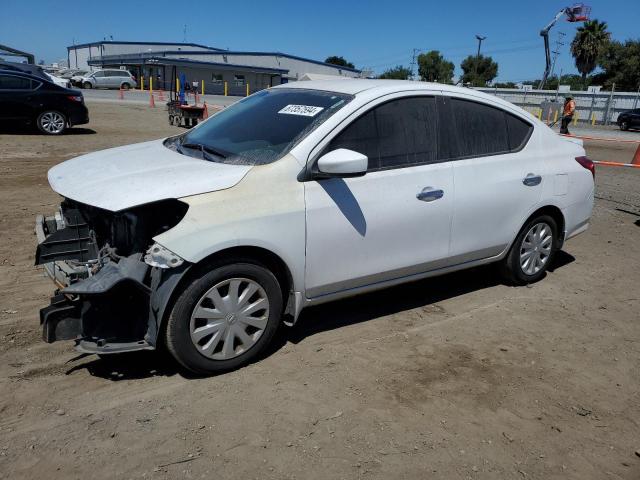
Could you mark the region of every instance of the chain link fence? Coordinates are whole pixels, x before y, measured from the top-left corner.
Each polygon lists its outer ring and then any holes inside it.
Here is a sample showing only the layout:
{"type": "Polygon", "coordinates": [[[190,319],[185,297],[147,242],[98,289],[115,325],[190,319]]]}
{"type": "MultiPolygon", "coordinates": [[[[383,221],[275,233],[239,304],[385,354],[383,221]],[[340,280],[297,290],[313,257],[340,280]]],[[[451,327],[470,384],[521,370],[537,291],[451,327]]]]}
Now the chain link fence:
{"type": "Polygon", "coordinates": [[[538,90],[528,91],[517,89],[485,88],[475,88],[476,90],[495,95],[526,110],[545,121],[554,122],[555,118],[555,109],[546,109],[542,111],[543,102],[556,102],[561,113],[565,97],[571,95],[576,103],[576,113],[573,117],[579,122],[603,125],[607,125],[616,122],[619,113],[628,110],[640,108],[640,89],[636,92],[577,92],[563,93],[553,90],[538,90]]]}

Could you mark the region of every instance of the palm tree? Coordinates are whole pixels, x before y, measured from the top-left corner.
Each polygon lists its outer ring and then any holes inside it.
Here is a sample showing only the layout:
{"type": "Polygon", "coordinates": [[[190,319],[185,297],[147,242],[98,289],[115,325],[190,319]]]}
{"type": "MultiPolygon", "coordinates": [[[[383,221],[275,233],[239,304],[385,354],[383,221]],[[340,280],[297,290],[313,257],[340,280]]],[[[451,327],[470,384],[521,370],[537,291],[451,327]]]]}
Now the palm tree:
{"type": "Polygon", "coordinates": [[[583,26],[579,27],[571,44],[571,52],[574,58],[577,69],[582,74],[583,88],[586,88],[586,79],[588,74],[595,70],[598,60],[609,41],[611,33],[607,31],[607,23],[596,19],[584,22],[583,26]]]}

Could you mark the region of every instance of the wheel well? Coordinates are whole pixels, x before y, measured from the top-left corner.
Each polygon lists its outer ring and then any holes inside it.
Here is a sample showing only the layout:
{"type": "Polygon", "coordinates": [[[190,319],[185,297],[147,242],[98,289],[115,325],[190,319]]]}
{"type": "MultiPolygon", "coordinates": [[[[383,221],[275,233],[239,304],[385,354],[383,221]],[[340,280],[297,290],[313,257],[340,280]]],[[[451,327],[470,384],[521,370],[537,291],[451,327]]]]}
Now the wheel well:
{"type": "Polygon", "coordinates": [[[565,220],[561,210],[557,206],[548,205],[537,210],[528,218],[525,224],[529,222],[533,218],[540,215],[548,215],[552,217],[557,224],[558,228],[558,232],[559,246],[561,247],[564,241],[565,229],[565,220]]]}
{"type": "Polygon", "coordinates": [[[185,287],[196,278],[210,270],[226,264],[237,262],[251,262],[260,264],[269,270],[275,275],[282,290],[283,306],[286,313],[290,290],[293,288],[293,278],[289,269],[285,263],[279,256],[268,250],[260,247],[243,246],[241,247],[234,247],[219,251],[206,257],[191,267],[179,281],[171,293],[159,321],[158,339],[164,336],[168,316],[173,308],[175,302],[185,287]]]}
{"type": "Polygon", "coordinates": [[[277,255],[269,250],[260,247],[250,246],[242,246],[238,247],[234,247],[219,251],[205,258],[196,264],[195,273],[214,265],[217,266],[232,261],[254,261],[261,264],[271,271],[276,277],[281,287],[283,295],[283,301],[286,306],[289,292],[293,285],[293,279],[290,270],[282,259],[277,255]]]}

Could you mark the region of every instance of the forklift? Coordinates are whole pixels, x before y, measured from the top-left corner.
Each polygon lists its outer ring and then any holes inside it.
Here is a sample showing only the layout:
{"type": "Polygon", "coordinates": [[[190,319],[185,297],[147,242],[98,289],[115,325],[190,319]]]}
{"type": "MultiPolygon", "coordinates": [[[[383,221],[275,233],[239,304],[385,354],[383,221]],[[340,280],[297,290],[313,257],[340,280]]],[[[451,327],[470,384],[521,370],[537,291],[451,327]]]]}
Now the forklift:
{"type": "Polygon", "coordinates": [[[206,107],[203,105],[197,105],[197,91],[194,97],[194,104],[188,104],[187,79],[183,72],[178,78],[177,67],[174,65],[172,69],[172,78],[170,94],[170,98],[167,104],[169,123],[173,125],[187,128],[191,128],[197,125],[199,121],[203,121],[206,107]]]}

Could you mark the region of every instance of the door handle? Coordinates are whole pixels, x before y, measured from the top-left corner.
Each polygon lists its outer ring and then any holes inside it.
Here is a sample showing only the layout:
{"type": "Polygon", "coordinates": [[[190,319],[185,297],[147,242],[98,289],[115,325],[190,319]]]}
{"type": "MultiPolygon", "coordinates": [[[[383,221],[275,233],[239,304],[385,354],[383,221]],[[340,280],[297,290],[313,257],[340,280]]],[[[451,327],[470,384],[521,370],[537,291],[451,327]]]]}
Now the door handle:
{"type": "Polygon", "coordinates": [[[536,175],[532,173],[529,173],[522,181],[525,186],[536,186],[540,184],[542,180],[542,178],[540,175],[536,175]]]}
{"type": "Polygon", "coordinates": [[[416,195],[417,199],[422,201],[429,202],[437,200],[444,196],[444,191],[440,189],[433,189],[433,187],[426,187],[416,195]]]}

